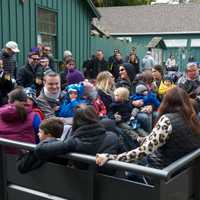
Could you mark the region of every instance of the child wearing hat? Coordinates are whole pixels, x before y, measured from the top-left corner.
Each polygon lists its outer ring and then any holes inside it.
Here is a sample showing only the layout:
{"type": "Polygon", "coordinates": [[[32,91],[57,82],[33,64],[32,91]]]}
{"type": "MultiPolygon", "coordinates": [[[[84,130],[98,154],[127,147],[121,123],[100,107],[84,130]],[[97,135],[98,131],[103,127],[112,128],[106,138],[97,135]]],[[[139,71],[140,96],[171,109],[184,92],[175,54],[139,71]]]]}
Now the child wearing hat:
{"type": "Polygon", "coordinates": [[[138,113],[141,112],[146,112],[149,114],[152,114],[152,110],[151,112],[147,111],[148,109],[146,108],[150,105],[151,107],[152,105],[154,110],[158,108],[160,105],[160,103],[158,99],[154,93],[148,90],[147,86],[143,84],[138,84],[135,89],[136,93],[132,96],[129,98],[132,100],[132,104],[134,105],[137,104],[137,107],[135,106],[132,111],[130,121],[130,125],[134,128],[132,129],[136,129],[140,127],[140,125],[137,120],[136,118],[138,113]]]}
{"type": "Polygon", "coordinates": [[[84,89],[84,87],[82,83],[80,84],[72,84],[66,87],[66,93],[67,91],[66,97],[67,97],[63,103],[60,107],[60,109],[58,115],[60,117],[66,117],[64,118],[72,117],[74,116],[74,112],[76,107],[81,104],[86,104],[86,102],[85,101],[81,99],[83,95],[84,89]]]}
{"type": "Polygon", "coordinates": [[[26,87],[28,88],[24,88],[24,92],[26,93],[28,99],[27,100],[28,104],[31,105],[33,112],[37,113],[40,117],[41,120],[44,120],[45,116],[44,115],[37,105],[36,92],[35,90],[30,87],[26,87]]]}

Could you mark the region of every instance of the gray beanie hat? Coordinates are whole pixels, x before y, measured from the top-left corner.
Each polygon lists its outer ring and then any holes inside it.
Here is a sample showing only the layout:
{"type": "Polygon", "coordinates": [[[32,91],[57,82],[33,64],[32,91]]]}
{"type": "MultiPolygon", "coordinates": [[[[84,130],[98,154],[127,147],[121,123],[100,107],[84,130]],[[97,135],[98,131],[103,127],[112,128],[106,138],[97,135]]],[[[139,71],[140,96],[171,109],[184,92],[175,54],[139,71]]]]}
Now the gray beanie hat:
{"type": "Polygon", "coordinates": [[[148,89],[144,84],[140,84],[136,86],[136,90],[135,90],[137,94],[141,94],[146,91],[148,91],[148,89]]]}

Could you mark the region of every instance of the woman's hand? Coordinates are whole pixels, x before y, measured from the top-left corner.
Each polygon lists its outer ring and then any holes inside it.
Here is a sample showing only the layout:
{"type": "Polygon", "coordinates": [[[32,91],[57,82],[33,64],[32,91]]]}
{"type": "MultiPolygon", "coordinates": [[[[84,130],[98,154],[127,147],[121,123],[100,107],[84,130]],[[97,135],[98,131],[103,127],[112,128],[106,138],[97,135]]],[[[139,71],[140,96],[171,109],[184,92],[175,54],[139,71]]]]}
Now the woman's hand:
{"type": "Polygon", "coordinates": [[[153,109],[154,108],[150,105],[146,105],[148,106],[143,107],[141,111],[141,112],[145,112],[149,114],[152,113],[153,109]]]}
{"type": "Polygon", "coordinates": [[[100,166],[102,166],[109,160],[108,155],[109,154],[96,154],[96,164],[100,166]]]}
{"type": "Polygon", "coordinates": [[[114,117],[117,122],[120,122],[122,120],[122,116],[118,113],[116,113],[115,112],[114,117]]]}

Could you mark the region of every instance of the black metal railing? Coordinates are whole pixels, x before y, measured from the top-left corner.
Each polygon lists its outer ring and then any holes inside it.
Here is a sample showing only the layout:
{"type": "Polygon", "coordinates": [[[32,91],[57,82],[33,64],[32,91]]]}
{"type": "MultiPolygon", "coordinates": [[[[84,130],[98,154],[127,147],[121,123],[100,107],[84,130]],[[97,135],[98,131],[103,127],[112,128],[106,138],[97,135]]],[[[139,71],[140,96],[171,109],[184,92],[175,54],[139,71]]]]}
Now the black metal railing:
{"type": "MultiPolygon", "coordinates": [[[[155,178],[160,181],[159,182],[159,187],[156,189],[160,189],[161,184],[161,182],[163,187],[163,183],[169,181],[173,174],[179,173],[181,169],[186,168],[192,164],[196,159],[197,161],[200,156],[200,149],[199,149],[195,151],[178,160],[167,167],[161,170],[143,166],[135,164],[116,161],[108,161],[105,165],[105,167],[126,171],[131,171],[136,172],[140,174],[150,176],[155,178]]],[[[3,149],[4,146],[14,147],[15,148],[29,150],[34,150],[34,149],[36,145],[32,144],[31,144],[0,138],[0,172],[1,170],[0,177],[0,191],[1,195],[0,196],[2,200],[8,198],[5,190],[8,185],[8,181],[6,175],[6,160],[5,158],[6,156],[3,149]]],[[[95,177],[97,172],[95,170],[95,157],[93,156],[83,154],[75,153],[70,153],[65,156],[68,159],[85,163],[89,164],[89,170],[92,169],[92,171],[88,173],[91,175],[90,180],[91,194],[88,200],[91,199],[91,200],[96,198],[94,198],[95,182],[95,177]]],[[[160,200],[163,198],[159,197],[157,198],[160,200]]],[[[100,199],[99,197],[96,199],[100,199]]],[[[157,192],[160,193],[160,191],[157,192]]]]}

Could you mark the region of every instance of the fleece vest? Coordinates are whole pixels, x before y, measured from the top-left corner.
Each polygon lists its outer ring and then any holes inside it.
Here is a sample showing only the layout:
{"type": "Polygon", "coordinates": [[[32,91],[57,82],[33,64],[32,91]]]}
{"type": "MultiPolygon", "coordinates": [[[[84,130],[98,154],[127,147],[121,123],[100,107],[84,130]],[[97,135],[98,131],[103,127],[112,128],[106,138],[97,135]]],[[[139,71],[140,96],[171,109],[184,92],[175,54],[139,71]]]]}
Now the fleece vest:
{"type": "Polygon", "coordinates": [[[151,167],[162,169],[180,158],[193,151],[199,148],[200,146],[200,136],[198,135],[193,134],[191,128],[181,115],[178,113],[171,113],[165,115],[169,118],[172,125],[172,133],[167,141],[165,145],[164,145],[155,152],[152,154],[148,156],[148,162],[151,167]]]}

